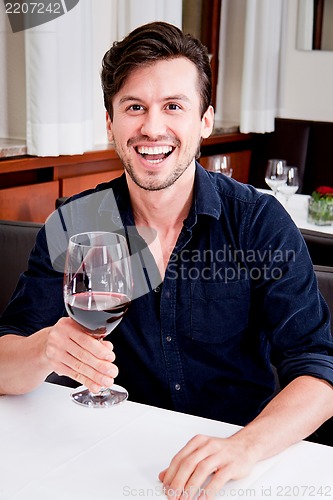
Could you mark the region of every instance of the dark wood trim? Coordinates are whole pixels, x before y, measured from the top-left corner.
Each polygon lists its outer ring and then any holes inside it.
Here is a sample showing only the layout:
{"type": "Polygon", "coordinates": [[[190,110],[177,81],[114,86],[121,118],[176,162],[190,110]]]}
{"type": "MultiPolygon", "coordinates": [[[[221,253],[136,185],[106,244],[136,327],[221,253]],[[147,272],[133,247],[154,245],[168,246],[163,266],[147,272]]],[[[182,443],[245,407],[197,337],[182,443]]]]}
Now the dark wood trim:
{"type": "Polygon", "coordinates": [[[204,146],[216,145],[228,143],[228,144],[236,142],[247,142],[251,140],[252,140],[252,134],[245,134],[237,132],[238,133],[218,134],[213,134],[203,141],[202,144],[204,146]]]}
{"type": "Polygon", "coordinates": [[[313,38],[313,50],[319,50],[321,49],[322,41],[322,28],[323,22],[324,4],[324,0],[314,0],[314,15],[313,38]]]}
{"type": "Polygon", "coordinates": [[[202,14],[201,41],[207,48],[212,57],[211,59],[212,77],[212,103],[215,108],[216,104],[216,92],[218,75],[219,55],[220,20],[222,0],[204,0],[202,7],[202,14]]]}
{"type": "Polygon", "coordinates": [[[100,145],[98,149],[87,152],[80,155],[63,155],[55,157],[40,157],[27,155],[19,158],[2,158],[0,161],[0,175],[9,172],[17,172],[27,170],[34,170],[49,167],[57,167],[67,165],[71,165],[87,163],[98,162],[111,159],[115,160],[119,159],[117,154],[111,146],[107,145],[100,145]]]}

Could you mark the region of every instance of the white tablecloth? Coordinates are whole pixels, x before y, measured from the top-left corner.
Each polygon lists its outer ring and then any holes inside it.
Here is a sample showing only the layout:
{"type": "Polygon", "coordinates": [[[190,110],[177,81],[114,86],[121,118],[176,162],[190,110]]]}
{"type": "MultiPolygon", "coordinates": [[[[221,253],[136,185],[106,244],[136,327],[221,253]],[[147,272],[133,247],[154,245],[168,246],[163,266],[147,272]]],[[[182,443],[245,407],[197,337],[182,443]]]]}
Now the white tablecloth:
{"type": "MultiPolygon", "coordinates": [[[[292,196],[287,203],[282,195],[278,193],[277,198],[288,212],[294,221],[297,226],[301,229],[310,229],[310,230],[329,234],[333,234],[333,226],[321,226],[307,222],[307,218],[308,210],[309,195],[296,194],[292,196]]],[[[274,193],[270,190],[258,189],[258,191],[272,195],[274,193]]]]}
{"type": "MultiPolygon", "coordinates": [[[[69,389],[46,383],[29,395],[0,397],[0,454],[1,458],[0,475],[0,500],[118,500],[126,498],[164,498],[161,484],[158,479],[158,473],[167,466],[174,454],[194,435],[200,433],[225,437],[236,431],[237,427],[232,425],[159,409],[127,401],[116,407],[98,410],[82,408],[71,401],[69,389]]],[[[216,498],[315,498],[319,499],[333,498],[333,448],[305,442],[301,442],[282,453],[257,465],[252,473],[245,479],[228,483],[216,498]]]]}

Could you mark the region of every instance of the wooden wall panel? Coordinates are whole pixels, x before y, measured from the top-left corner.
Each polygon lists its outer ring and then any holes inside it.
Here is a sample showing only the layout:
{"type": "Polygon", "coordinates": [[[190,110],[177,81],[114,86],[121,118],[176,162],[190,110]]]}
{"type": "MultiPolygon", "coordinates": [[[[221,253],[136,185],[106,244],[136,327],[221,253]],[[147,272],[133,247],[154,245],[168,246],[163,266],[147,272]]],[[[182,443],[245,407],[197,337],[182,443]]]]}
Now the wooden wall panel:
{"type": "Polygon", "coordinates": [[[55,209],[55,200],[58,196],[59,189],[59,185],[58,181],[49,182],[9,188],[0,190],[0,219],[41,222],[42,224],[51,212],[55,209]]]}
{"type": "Polygon", "coordinates": [[[103,182],[107,182],[115,178],[120,176],[123,172],[123,170],[116,170],[114,171],[102,172],[98,173],[69,178],[65,178],[60,181],[62,186],[60,190],[63,196],[71,196],[87,189],[93,188],[97,185],[103,182]]]}

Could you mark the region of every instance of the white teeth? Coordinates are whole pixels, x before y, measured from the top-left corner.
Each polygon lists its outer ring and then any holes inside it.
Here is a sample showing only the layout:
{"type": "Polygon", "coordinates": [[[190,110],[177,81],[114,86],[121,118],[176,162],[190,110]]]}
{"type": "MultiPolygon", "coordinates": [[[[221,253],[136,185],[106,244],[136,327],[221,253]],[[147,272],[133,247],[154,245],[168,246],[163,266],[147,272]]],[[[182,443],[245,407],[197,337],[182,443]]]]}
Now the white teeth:
{"type": "Polygon", "coordinates": [[[162,159],[154,160],[150,160],[148,159],[147,161],[152,164],[156,164],[161,162],[164,160],[162,159]]]}
{"type": "Polygon", "coordinates": [[[137,149],[139,154],[151,155],[166,154],[172,151],[172,146],[163,146],[151,147],[139,146],[137,149]]]}

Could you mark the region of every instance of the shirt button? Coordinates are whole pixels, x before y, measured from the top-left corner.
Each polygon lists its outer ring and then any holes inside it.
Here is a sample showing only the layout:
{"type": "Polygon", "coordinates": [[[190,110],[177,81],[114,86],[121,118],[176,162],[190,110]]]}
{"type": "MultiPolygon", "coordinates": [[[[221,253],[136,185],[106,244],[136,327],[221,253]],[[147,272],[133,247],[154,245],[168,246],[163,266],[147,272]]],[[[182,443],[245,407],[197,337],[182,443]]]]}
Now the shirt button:
{"type": "Polygon", "coordinates": [[[171,336],[167,336],[166,338],[167,342],[171,342],[172,338],[171,336]]]}
{"type": "Polygon", "coordinates": [[[175,384],[175,390],[178,391],[182,388],[181,387],[180,384],[175,384]]]}
{"type": "Polygon", "coordinates": [[[159,293],[160,291],[160,287],[156,287],[154,290],[154,292],[159,293]]]}

